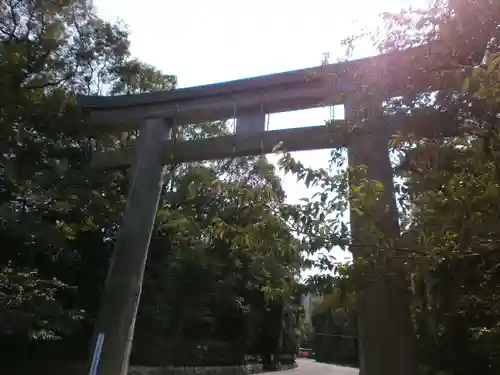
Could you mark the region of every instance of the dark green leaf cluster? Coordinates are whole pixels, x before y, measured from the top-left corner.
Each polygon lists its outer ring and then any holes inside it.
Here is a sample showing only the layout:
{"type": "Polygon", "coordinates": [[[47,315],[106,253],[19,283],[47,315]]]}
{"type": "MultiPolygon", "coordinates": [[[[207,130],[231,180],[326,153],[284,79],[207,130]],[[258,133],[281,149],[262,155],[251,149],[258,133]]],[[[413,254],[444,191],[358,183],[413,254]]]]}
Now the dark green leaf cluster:
{"type": "MultiPolygon", "coordinates": [[[[97,17],[89,0],[47,1],[9,1],[0,3],[0,261],[0,341],[3,355],[6,359],[33,357],[84,360],[107,270],[125,202],[128,184],[128,171],[93,171],[88,168],[92,150],[112,150],[130,145],[137,138],[137,133],[102,135],[90,140],[82,136],[88,128],[85,116],[74,103],[76,94],[130,94],[175,88],[177,77],[165,74],[131,56],[127,30],[123,25],[108,23],[97,17]],[[36,339],[46,340],[42,346],[36,339]]],[[[283,209],[284,193],[274,168],[263,156],[165,167],[170,180],[165,186],[152,239],[133,355],[135,361],[160,364],[242,363],[247,355],[264,356],[294,351],[297,299],[296,281],[302,262],[299,244],[279,213],[283,209]]],[[[226,123],[217,122],[184,127],[178,134],[178,139],[195,139],[227,134],[226,123]]]]}

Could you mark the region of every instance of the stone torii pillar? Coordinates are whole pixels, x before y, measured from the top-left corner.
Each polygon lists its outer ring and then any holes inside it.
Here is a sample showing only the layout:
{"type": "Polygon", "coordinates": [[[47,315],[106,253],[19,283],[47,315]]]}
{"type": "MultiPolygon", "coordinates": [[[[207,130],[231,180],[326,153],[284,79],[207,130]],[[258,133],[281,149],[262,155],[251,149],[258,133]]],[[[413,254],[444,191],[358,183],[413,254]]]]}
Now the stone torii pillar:
{"type": "MultiPolygon", "coordinates": [[[[360,375],[415,375],[417,368],[413,326],[405,293],[400,288],[398,275],[392,275],[384,271],[361,276],[364,284],[357,293],[358,329],[360,351],[360,375]]],[[[388,144],[391,133],[388,125],[381,122],[381,108],[362,110],[363,104],[353,104],[345,107],[346,120],[351,120],[361,125],[359,133],[351,138],[348,148],[348,167],[367,166],[366,179],[380,181],[384,186],[384,190],[370,212],[373,217],[360,216],[351,206],[350,216],[352,239],[351,251],[354,257],[362,261],[367,260],[377,251],[372,235],[369,231],[375,219],[389,241],[396,239],[400,234],[399,217],[394,194],[393,173],[389,156],[388,144]]],[[[354,179],[351,184],[360,183],[354,179]]]]}
{"type": "Polygon", "coordinates": [[[163,157],[165,153],[165,144],[171,133],[172,121],[158,118],[144,120],[139,135],[135,162],[132,166],[132,170],[127,202],[108,273],[96,324],[92,358],[89,368],[89,375],[123,375],[127,374],[134,333],[135,321],[142,289],[142,283],[149,245],[163,184],[163,157]]]}

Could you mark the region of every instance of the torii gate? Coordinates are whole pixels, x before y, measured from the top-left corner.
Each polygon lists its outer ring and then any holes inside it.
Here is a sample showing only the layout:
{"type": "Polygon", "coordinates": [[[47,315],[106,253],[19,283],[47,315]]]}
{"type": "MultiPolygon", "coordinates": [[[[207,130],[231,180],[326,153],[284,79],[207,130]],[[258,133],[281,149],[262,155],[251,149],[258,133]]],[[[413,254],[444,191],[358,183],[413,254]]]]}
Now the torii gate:
{"type": "MultiPolygon", "coordinates": [[[[411,132],[427,137],[437,135],[441,130],[422,123],[414,116],[369,119],[359,111],[364,101],[375,103],[379,110],[383,100],[407,91],[424,92],[450,87],[456,83],[456,72],[442,73],[447,62],[434,44],[388,54],[342,63],[203,86],[159,92],[114,97],[80,96],[77,103],[88,113],[91,131],[117,133],[140,129],[139,138],[135,147],[94,154],[91,161],[94,168],[134,166],[126,209],[107,277],[93,343],[93,358],[90,371],[91,375],[124,375],[127,371],[147,254],[163,181],[163,165],[169,162],[182,163],[271,153],[279,142],[289,151],[348,147],[349,166],[367,165],[369,178],[380,181],[386,186],[377,219],[386,224],[392,236],[399,236],[398,215],[393,195],[392,171],[388,154],[388,137],[396,131],[411,132]],[[346,110],[346,120],[363,121],[373,132],[360,134],[350,140],[334,138],[328,126],[320,126],[269,131],[265,130],[265,115],[282,112],[344,103],[346,110]],[[169,138],[173,126],[233,118],[237,119],[236,134],[208,139],[177,142],[174,155],[170,154],[174,143],[169,138]]],[[[360,301],[359,318],[360,345],[378,349],[361,356],[361,369],[380,368],[379,364],[391,362],[393,369],[386,374],[407,374],[406,370],[398,359],[408,356],[408,345],[400,341],[397,326],[402,325],[399,312],[402,307],[392,298],[393,290],[387,284],[367,288],[360,301]],[[366,311],[370,304],[381,304],[375,312],[366,311]]],[[[351,230],[354,244],[360,244],[363,225],[359,217],[351,212],[351,230]]],[[[438,125],[451,122],[449,114],[435,113],[438,125]]],[[[354,256],[363,256],[358,250],[354,256]]]]}

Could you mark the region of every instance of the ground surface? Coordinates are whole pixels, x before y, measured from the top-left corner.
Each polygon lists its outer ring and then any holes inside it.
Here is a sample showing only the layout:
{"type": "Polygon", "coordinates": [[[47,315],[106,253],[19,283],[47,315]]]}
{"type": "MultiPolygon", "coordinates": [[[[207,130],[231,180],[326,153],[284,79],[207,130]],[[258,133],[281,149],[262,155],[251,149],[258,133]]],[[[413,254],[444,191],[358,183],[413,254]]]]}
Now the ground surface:
{"type": "MultiPolygon", "coordinates": [[[[340,375],[358,375],[359,373],[358,369],[327,364],[323,363],[319,363],[313,360],[304,359],[298,358],[297,361],[299,368],[292,370],[286,371],[281,374],[286,375],[340,375]]],[[[274,375],[279,374],[275,372],[274,375]]]]}

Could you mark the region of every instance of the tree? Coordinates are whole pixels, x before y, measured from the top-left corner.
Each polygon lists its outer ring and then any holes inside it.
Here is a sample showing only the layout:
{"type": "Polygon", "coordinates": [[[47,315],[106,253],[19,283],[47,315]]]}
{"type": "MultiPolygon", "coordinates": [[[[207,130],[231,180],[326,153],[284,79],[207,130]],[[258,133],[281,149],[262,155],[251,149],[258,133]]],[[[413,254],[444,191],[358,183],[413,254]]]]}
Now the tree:
{"type": "Polygon", "coordinates": [[[88,0],[58,2],[32,1],[7,1],[1,3],[0,40],[0,83],[1,103],[0,114],[1,216],[0,239],[4,245],[1,258],[2,302],[0,317],[6,358],[24,348],[33,338],[50,339],[66,337],[81,325],[78,321],[96,309],[95,297],[100,288],[110,250],[109,232],[115,228],[124,201],[122,192],[113,187],[126,182],[123,172],[109,173],[98,182],[86,166],[87,144],[81,137],[82,117],[74,101],[75,94],[83,93],[90,94],[107,90],[118,93],[175,87],[175,77],[162,75],[156,70],[133,59],[130,55],[127,34],[123,26],[109,24],[96,17],[88,0]],[[20,346],[12,345],[14,339],[20,346]]]}
{"type": "MultiPolygon", "coordinates": [[[[91,151],[116,149],[134,141],[138,133],[99,135],[92,139],[83,138],[86,128],[85,116],[74,103],[76,94],[126,94],[175,88],[176,79],[130,56],[126,27],[120,24],[110,24],[97,17],[88,0],[69,0],[61,2],[29,1],[5,1],[0,6],[0,148],[0,240],[3,245],[0,260],[0,319],[2,355],[6,362],[22,357],[84,361],[108,266],[124,206],[128,183],[127,171],[93,171],[88,168],[91,151]]],[[[173,357],[185,347],[191,356],[177,359],[181,364],[212,363],[242,363],[249,354],[267,355],[263,343],[271,339],[263,328],[271,319],[280,323],[272,336],[274,355],[283,348],[284,312],[294,308],[293,292],[302,262],[298,244],[283,220],[274,214],[283,206],[284,193],[273,167],[261,157],[169,166],[172,179],[164,191],[151,246],[133,356],[139,361],[164,365],[173,359],[143,350],[155,341],[173,357]]],[[[218,122],[185,127],[177,134],[180,140],[227,134],[226,123],[218,122]]]]}
{"type": "MultiPolygon", "coordinates": [[[[162,343],[158,347],[158,356],[165,360],[165,345],[173,345],[171,361],[182,365],[195,360],[188,354],[198,350],[199,361],[242,362],[245,356],[272,340],[259,338],[268,331],[262,327],[268,319],[266,310],[292,304],[292,290],[302,261],[294,239],[283,221],[273,214],[275,207],[281,204],[283,197],[272,192],[279,184],[271,166],[261,157],[223,164],[224,173],[217,172],[218,166],[193,166],[177,171],[176,184],[167,192],[164,204],[160,211],[158,224],[151,250],[142,305],[139,315],[138,330],[147,325],[140,336],[149,342],[156,336],[162,343]],[[203,344],[208,349],[226,342],[226,352],[212,358],[196,347],[203,344]],[[231,347],[240,352],[227,353],[231,347]]],[[[279,312],[277,327],[281,326],[282,316],[279,312]]]]}
{"type": "MultiPolygon", "coordinates": [[[[498,101],[498,60],[494,52],[498,50],[496,25],[500,24],[499,4],[487,1],[434,1],[425,9],[407,9],[400,12],[382,14],[386,26],[370,35],[382,53],[429,43],[441,45],[443,67],[456,72],[455,86],[450,89],[416,95],[411,88],[400,97],[388,100],[384,112],[402,112],[410,118],[422,113],[422,107],[445,111],[457,115],[447,124],[434,124],[431,117],[418,117],[423,127],[430,128],[440,126],[447,130],[441,139],[419,139],[412,135],[395,134],[391,143],[392,149],[401,156],[400,170],[405,180],[397,186],[398,198],[402,212],[402,235],[395,241],[384,241],[385,234],[380,231],[381,223],[372,222],[374,255],[354,262],[352,283],[359,288],[373,269],[400,274],[401,289],[413,296],[408,310],[416,323],[416,336],[420,352],[420,363],[426,365],[429,371],[441,370],[465,373],[480,366],[485,372],[498,370],[498,358],[492,347],[497,342],[496,313],[496,292],[490,287],[496,280],[497,253],[495,218],[497,193],[496,156],[498,101]],[[483,65],[478,67],[487,49],[490,53],[483,65]]],[[[309,184],[321,186],[324,190],[300,208],[295,207],[291,215],[313,246],[344,247],[351,241],[342,221],[341,213],[349,202],[352,209],[370,218],[370,207],[381,188],[376,181],[367,181],[359,186],[347,187],[347,173],[342,171],[334,175],[304,167],[285,154],[281,164],[309,184]]],[[[343,164],[339,153],[332,155],[332,165],[343,164]]]]}

